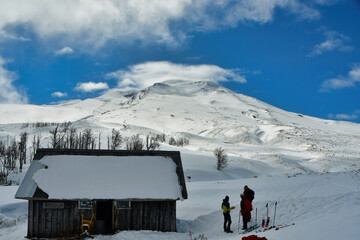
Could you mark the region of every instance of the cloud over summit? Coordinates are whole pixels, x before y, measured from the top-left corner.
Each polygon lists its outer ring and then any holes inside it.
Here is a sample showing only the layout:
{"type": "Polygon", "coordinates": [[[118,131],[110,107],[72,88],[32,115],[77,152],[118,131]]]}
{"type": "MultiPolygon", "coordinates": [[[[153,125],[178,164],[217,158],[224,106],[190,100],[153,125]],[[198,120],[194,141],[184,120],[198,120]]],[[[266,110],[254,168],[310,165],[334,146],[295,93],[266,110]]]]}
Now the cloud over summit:
{"type": "Polygon", "coordinates": [[[213,65],[193,65],[177,64],[165,61],[158,62],[148,62],[131,66],[126,70],[120,70],[107,74],[107,78],[113,78],[118,80],[118,87],[119,87],[125,90],[140,89],[150,86],[157,82],[162,82],[168,80],[206,81],[209,81],[217,83],[227,81],[232,81],[244,83],[246,82],[245,77],[241,76],[238,69],[226,69],[213,65]]]}

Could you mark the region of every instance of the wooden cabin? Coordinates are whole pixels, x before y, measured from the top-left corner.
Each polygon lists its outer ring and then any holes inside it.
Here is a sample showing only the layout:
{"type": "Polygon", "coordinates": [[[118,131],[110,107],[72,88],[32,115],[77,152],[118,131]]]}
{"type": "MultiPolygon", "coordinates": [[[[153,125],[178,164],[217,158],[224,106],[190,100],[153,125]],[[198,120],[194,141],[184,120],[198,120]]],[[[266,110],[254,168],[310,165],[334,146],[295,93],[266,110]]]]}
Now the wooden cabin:
{"type": "Polygon", "coordinates": [[[28,225],[27,238],[58,238],[75,236],[81,234],[85,227],[91,234],[112,234],[120,230],[139,230],[176,231],[176,201],[187,199],[187,193],[181,161],[180,152],[174,151],[121,151],[99,150],[72,150],[38,149],[30,166],[15,196],[16,198],[28,200],[28,225]]]}

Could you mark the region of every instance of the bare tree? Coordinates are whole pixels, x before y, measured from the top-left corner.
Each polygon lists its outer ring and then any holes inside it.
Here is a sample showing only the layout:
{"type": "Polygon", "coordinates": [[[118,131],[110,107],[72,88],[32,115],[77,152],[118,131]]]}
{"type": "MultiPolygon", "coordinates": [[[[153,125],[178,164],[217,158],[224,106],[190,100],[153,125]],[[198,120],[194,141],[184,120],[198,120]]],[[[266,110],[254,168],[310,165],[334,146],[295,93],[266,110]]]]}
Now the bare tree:
{"type": "Polygon", "coordinates": [[[77,130],[73,127],[69,129],[67,135],[67,141],[66,139],[67,143],[67,148],[71,149],[75,149],[77,148],[76,143],[77,145],[76,140],[76,132],[77,130]]]}
{"type": "Polygon", "coordinates": [[[189,145],[189,139],[184,137],[182,138],[181,138],[176,141],[176,145],[179,146],[189,145]]]}
{"type": "Polygon", "coordinates": [[[221,170],[227,166],[227,160],[228,158],[226,153],[224,149],[220,148],[216,148],[214,151],[214,154],[217,160],[217,170],[221,170]]]}
{"type": "Polygon", "coordinates": [[[148,135],[147,133],[146,140],[146,148],[149,152],[149,150],[154,150],[160,146],[159,142],[157,141],[155,136],[154,135],[149,133],[148,135]]]}
{"type": "Polygon", "coordinates": [[[189,145],[189,139],[184,137],[180,138],[177,140],[174,139],[176,138],[170,137],[169,141],[169,145],[172,145],[181,146],[181,147],[185,145],[189,145]]]}
{"type": "Polygon", "coordinates": [[[120,131],[113,128],[112,131],[111,136],[111,140],[109,137],[109,145],[111,150],[114,150],[119,149],[121,144],[123,140],[122,139],[122,135],[121,137],[120,131]]]}
{"type": "Polygon", "coordinates": [[[96,147],[95,144],[95,138],[91,129],[84,129],[81,139],[81,149],[94,149],[96,147]]]}
{"type": "Polygon", "coordinates": [[[98,148],[100,151],[101,147],[101,132],[99,132],[98,139],[98,148]]]}
{"type": "Polygon", "coordinates": [[[168,141],[169,145],[176,145],[177,144],[175,139],[172,137],[170,137],[169,142],[168,141]]]}
{"type": "Polygon", "coordinates": [[[26,131],[24,132],[22,132],[20,136],[20,140],[18,148],[19,148],[19,168],[20,172],[22,172],[23,164],[26,164],[27,141],[27,137],[28,135],[26,131]]]}
{"type": "Polygon", "coordinates": [[[132,136],[133,137],[127,139],[126,142],[126,149],[129,150],[142,150],[144,146],[143,141],[144,140],[140,139],[139,135],[136,135],[132,136]]]}
{"type": "Polygon", "coordinates": [[[164,142],[166,141],[166,137],[165,134],[156,134],[155,137],[156,142],[157,141],[164,142]]]}
{"type": "Polygon", "coordinates": [[[0,167],[0,184],[2,184],[2,185],[7,183],[7,179],[9,172],[9,168],[7,164],[6,151],[6,147],[4,142],[2,141],[0,141],[0,162],[1,166],[0,167]]]}
{"type": "Polygon", "coordinates": [[[18,143],[17,143],[15,138],[13,138],[9,147],[6,154],[9,162],[10,170],[12,171],[16,171],[17,165],[16,167],[17,160],[19,157],[19,152],[18,143]]]}
{"type": "Polygon", "coordinates": [[[58,149],[62,146],[60,145],[61,141],[61,138],[59,130],[59,125],[56,125],[56,127],[48,132],[51,134],[50,138],[51,142],[50,143],[52,147],[52,148],[57,149],[58,149]]]}
{"type": "Polygon", "coordinates": [[[33,139],[33,140],[31,144],[30,157],[30,161],[32,160],[37,150],[40,146],[40,137],[41,139],[40,135],[35,136],[34,134],[33,139]]]}

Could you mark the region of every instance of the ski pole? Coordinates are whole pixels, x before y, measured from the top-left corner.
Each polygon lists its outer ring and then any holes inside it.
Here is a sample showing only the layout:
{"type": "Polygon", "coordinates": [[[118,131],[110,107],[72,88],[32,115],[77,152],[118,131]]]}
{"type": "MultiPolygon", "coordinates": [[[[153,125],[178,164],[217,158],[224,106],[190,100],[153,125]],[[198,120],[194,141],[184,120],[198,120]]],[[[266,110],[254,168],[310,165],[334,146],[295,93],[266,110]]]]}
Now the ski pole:
{"type": "Polygon", "coordinates": [[[240,223],[241,213],[241,209],[239,210],[239,214],[238,227],[238,234],[240,234],[240,223]]]}
{"type": "Polygon", "coordinates": [[[273,226],[275,226],[275,222],[276,212],[277,205],[277,201],[275,202],[275,206],[274,215],[273,226]]]}
{"type": "Polygon", "coordinates": [[[256,207],[256,212],[255,221],[255,225],[257,225],[257,212],[258,214],[257,209],[256,207]]]}

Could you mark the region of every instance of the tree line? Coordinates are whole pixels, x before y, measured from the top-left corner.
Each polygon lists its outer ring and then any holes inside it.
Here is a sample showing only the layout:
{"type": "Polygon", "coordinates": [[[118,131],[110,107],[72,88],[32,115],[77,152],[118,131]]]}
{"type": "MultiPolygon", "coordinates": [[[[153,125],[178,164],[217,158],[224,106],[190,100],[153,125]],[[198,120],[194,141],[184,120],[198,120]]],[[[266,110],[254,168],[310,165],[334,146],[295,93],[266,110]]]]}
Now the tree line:
{"type": "Polygon", "coordinates": [[[14,138],[8,138],[5,140],[0,141],[0,184],[3,185],[12,184],[8,180],[8,176],[10,172],[22,172],[23,165],[27,163],[27,140],[28,136],[27,132],[22,132],[20,135],[20,141],[18,141],[14,138]]]}
{"type": "MultiPolygon", "coordinates": [[[[139,134],[128,137],[123,137],[120,132],[120,131],[113,128],[111,132],[107,137],[107,146],[105,147],[101,146],[102,140],[101,132],[96,133],[90,128],[84,129],[80,131],[71,126],[70,122],[58,124],[48,132],[50,136],[46,147],[56,149],[85,149],[83,150],[98,149],[118,150],[123,147],[127,150],[155,150],[159,148],[161,143],[165,142],[166,138],[165,134],[158,134],[148,133],[143,140],[139,134]]],[[[0,185],[7,185],[13,183],[7,179],[11,172],[17,173],[23,171],[23,165],[32,160],[36,151],[41,145],[41,135],[34,135],[30,143],[28,142],[29,134],[25,131],[20,134],[18,142],[15,137],[0,141],[0,185]]],[[[183,146],[189,144],[189,139],[185,138],[176,139],[170,136],[169,141],[169,145],[183,146]]],[[[44,123],[44,125],[36,123],[38,127],[47,126],[52,126],[52,123],[44,123]]]]}

